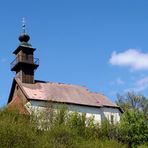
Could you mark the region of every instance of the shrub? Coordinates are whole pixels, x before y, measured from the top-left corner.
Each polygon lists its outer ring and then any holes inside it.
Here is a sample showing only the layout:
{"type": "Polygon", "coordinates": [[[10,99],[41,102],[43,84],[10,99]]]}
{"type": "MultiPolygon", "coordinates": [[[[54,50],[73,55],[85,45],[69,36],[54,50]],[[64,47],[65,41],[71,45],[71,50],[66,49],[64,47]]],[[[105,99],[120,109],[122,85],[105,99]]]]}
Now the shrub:
{"type": "Polygon", "coordinates": [[[5,110],[0,112],[0,146],[4,148],[11,147],[9,148],[13,147],[17,148],[18,147],[26,148],[27,147],[35,147],[33,146],[37,143],[36,138],[36,131],[34,126],[33,123],[30,122],[29,117],[30,116],[22,115],[19,114],[15,111],[9,111],[5,110]]]}
{"type": "Polygon", "coordinates": [[[121,135],[122,135],[120,140],[126,143],[129,143],[127,144],[131,147],[134,147],[138,145],[147,143],[148,135],[148,126],[146,122],[144,114],[141,112],[136,111],[132,110],[127,110],[129,111],[126,111],[123,115],[121,119],[120,128],[119,126],[120,134],[121,135]]]}
{"type": "MultiPolygon", "coordinates": [[[[123,146],[116,140],[113,140],[113,136],[111,135],[114,135],[113,129],[108,122],[106,124],[102,124],[102,126],[94,124],[94,122],[93,118],[86,118],[85,114],[80,114],[76,113],[68,114],[66,110],[59,110],[56,112],[50,111],[50,112],[52,116],[51,121],[49,120],[43,120],[47,123],[45,127],[49,127],[44,130],[42,129],[44,128],[37,128],[40,126],[37,126],[40,119],[31,116],[19,114],[17,111],[13,111],[3,110],[1,111],[0,112],[0,147],[5,148],[11,147],[18,148],[51,148],[70,148],[77,148],[81,147],[83,148],[102,147],[102,148],[111,146],[113,147],[125,147],[125,145],[123,146]]],[[[47,116],[44,116],[43,119],[47,119],[47,116]]],[[[41,124],[43,123],[44,126],[44,124],[42,121],[41,124]]]]}

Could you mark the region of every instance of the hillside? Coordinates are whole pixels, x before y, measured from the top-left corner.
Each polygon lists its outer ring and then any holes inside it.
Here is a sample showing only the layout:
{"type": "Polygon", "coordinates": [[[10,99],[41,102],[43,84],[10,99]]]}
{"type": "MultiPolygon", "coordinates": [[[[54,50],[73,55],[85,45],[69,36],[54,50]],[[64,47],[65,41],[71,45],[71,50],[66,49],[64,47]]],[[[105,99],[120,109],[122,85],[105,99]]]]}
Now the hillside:
{"type": "MultiPolygon", "coordinates": [[[[109,147],[118,148],[127,148],[129,143],[124,136],[123,132],[127,132],[121,128],[121,124],[116,126],[110,124],[106,121],[100,126],[93,123],[93,117],[88,119],[85,118],[85,115],[80,115],[76,113],[72,114],[67,114],[67,112],[64,108],[55,113],[52,109],[50,109],[44,113],[37,119],[33,116],[24,115],[20,114],[16,111],[8,111],[7,109],[3,109],[0,113],[0,143],[1,147],[6,148],[10,147],[39,148],[54,148],[52,147],[59,148],[87,148],[111,148],[109,147]],[[48,118],[49,120],[45,120],[48,118]]],[[[148,136],[148,129],[145,129],[145,136],[148,136]]],[[[134,146],[140,145],[138,143],[133,142],[134,146]]],[[[146,140],[144,138],[142,144],[146,144],[146,140]]],[[[144,124],[143,126],[142,128],[144,128],[144,124]]]]}

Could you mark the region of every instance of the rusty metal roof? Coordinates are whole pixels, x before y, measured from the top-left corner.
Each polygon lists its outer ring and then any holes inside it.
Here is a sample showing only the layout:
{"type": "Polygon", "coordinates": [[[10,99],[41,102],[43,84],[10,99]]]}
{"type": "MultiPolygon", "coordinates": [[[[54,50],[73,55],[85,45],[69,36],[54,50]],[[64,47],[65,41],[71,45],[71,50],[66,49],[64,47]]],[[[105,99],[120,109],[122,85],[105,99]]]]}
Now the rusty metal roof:
{"type": "Polygon", "coordinates": [[[26,95],[28,99],[34,100],[45,101],[52,101],[57,102],[74,104],[83,105],[100,107],[104,106],[113,107],[119,107],[113,103],[106,97],[100,93],[98,93],[90,92],[86,87],[68,84],[59,83],[45,82],[41,81],[37,81],[33,84],[21,83],[18,79],[17,81],[26,95]]]}

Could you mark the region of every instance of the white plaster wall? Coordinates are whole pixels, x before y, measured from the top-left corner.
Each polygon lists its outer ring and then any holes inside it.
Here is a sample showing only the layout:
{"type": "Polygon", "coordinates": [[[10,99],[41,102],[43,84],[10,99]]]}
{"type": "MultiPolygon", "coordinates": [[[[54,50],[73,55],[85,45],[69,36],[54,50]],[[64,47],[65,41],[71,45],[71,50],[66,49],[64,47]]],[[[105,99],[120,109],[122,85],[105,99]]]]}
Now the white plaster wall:
{"type": "Polygon", "coordinates": [[[101,117],[102,113],[100,109],[101,108],[90,107],[86,106],[74,105],[68,105],[68,110],[72,112],[85,113],[86,115],[86,117],[90,118],[88,117],[93,117],[96,123],[101,123],[101,117]]]}
{"type": "Polygon", "coordinates": [[[105,117],[110,121],[111,121],[111,115],[113,115],[114,121],[114,123],[118,123],[120,121],[121,111],[120,113],[119,109],[115,108],[111,108],[103,107],[102,110],[105,117]]]}
{"type": "MultiPolygon", "coordinates": [[[[114,123],[116,123],[120,121],[120,111],[118,109],[114,108],[100,107],[102,108],[97,107],[93,107],[77,105],[68,105],[70,104],[65,105],[56,103],[53,103],[51,104],[54,109],[57,109],[63,107],[61,106],[66,106],[69,112],[75,112],[82,113],[86,113],[86,117],[94,117],[95,123],[101,123],[101,119],[102,121],[105,117],[106,118],[110,121],[111,119],[111,115],[115,116],[114,117],[114,123]]],[[[47,108],[45,107],[50,107],[50,105],[48,105],[43,101],[31,101],[27,103],[25,104],[27,105],[25,105],[27,109],[30,113],[32,112],[37,113],[41,112],[47,108]]]]}

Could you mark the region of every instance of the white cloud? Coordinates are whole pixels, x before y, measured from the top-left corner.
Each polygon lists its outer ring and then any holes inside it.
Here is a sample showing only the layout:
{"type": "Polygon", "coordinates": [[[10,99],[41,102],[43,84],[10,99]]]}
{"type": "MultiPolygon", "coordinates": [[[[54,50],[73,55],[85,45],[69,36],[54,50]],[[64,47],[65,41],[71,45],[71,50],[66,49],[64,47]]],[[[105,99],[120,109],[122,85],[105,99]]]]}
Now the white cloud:
{"type": "Polygon", "coordinates": [[[116,96],[118,94],[116,90],[113,90],[109,92],[109,95],[114,96],[116,96]]]}
{"type": "Polygon", "coordinates": [[[111,57],[109,61],[112,65],[122,66],[129,67],[134,70],[148,70],[148,53],[143,53],[139,51],[136,49],[129,49],[123,52],[119,53],[118,53],[115,51],[113,52],[111,57]]]}
{"type": "Polygon", "coordinates": [[[133,85],[133,87],[125,89],[124,92],[134,91],[135,92],[141,92],[146,90],[147,88],[148,90],[148,77],[145,77],[141,79],[136,81],[133,85]]]}
{"type": "Polygon", "coordinates": [[[142,91],[148,88],[148,77],[144,77],[146,78],[143,78],[137,81],[135,85],[136,85],[135,91],[142,91]]]}
{"type": "Polygon", "coordinates": [[[125,84],[124,83],[124,82],[121,78],[117,78],[116,80],[116,84],[121,85],[125,84]]]}
{"type": "Polygon", "coordinates": [[[110,82],[110,85],[116,85],[117,86],[126,84],[125,83],[125,81],[124,81],[119,77],[117,78],[113,81],[110,82]]]}

